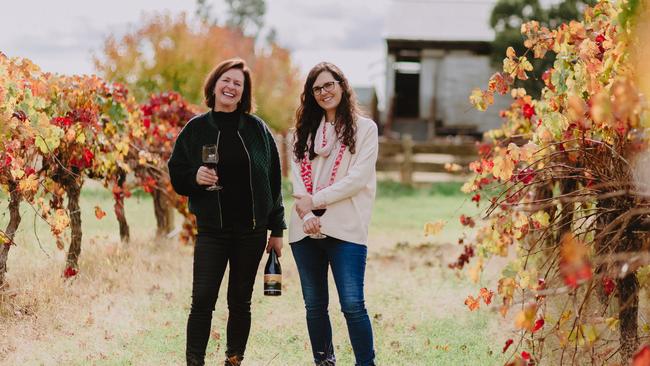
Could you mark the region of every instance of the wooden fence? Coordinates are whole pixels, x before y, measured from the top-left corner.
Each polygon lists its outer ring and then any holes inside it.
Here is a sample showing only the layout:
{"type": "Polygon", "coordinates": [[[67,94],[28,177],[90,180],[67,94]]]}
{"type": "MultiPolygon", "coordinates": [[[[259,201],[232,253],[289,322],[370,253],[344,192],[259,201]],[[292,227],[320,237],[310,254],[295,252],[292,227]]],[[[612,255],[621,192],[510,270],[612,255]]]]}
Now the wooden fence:
{"type": "MultiPolygon", "coordinates": [[[[416,173],[438,173],[436,180],[448,180],[454,177],[461,180],[463,175],[469,173],[467,166],[470,162],[475,160],[477,156],[475,144],[476,140],[469,138],[454,137],[450,138],[439,138],[432,141],[422,142],[415,142],[410,135],[403,135],[402,140],[387,139],[380,136],[379,147],[379,153],[376,171],[396,175],[402,183],[409,185],[416,183],[416,173]]],[[[289,161],[292,157],[292,148],[289,143],[289,137],[277,134],[275,138],[281,158],[283,176],[287,177],[289,172],[289,161]]]]}
{"type": "Polygon", "coordinates": [[[404,184],[411,185],[415,183],[415,173],[440,173],[437,180],[446,180],[455,176],[459,178],[469,173],[468,164],[477,159],[476,140],[469,138],[454,137],[450,138],[441,138],[425,142],[415,142],[410,135],[403,135],[402,140],[391,140],[380,138],[377,166],[378,172],[398,172],[399,180],[404,184]]]}

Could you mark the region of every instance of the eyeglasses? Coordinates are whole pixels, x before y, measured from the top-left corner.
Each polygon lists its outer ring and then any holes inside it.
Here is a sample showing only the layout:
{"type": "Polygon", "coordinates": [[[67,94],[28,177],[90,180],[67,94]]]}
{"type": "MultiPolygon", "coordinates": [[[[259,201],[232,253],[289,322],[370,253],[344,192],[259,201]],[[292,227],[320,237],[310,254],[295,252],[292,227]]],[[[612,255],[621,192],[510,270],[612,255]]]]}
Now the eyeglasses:
{"type": "Polygon", "coordinates": [[[337,83],[341,83],[338,81],[330,81],[325,83],[321,86],[316,86],[312,88],[313,95],[316,96],[320,95],[323,91],[328,92],[334,91],[334,87],[337,83]]]}

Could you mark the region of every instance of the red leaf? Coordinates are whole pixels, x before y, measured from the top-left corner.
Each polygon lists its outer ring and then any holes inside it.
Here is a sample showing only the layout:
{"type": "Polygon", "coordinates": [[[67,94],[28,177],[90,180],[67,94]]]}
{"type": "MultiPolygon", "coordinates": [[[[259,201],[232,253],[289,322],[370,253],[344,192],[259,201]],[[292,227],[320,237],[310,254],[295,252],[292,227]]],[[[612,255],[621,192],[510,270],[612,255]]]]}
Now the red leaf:
{"type": "Polygon", "coordinates": [[[77,275],[78,271],[77,269],[71,267],[67,267],[64,271],[64,273],[63,273],[65,278],[69,278],[74,276],[77,275]]]}
{"type": "Polygon", "coordinates": [[[534,170],[530,168],[526,168],[521,170],[516,174],[516,181],[522,182],[523,184],[527,185],[531,183],[535,177],[536,174],[534,170]]]}
{"type": "Polygon", "coordinates": [[[525,103],[522,108],[523,112],[523,116],[528,119],[530,119],[534,114],[535,116],[535,111],[534,106],[531,105],[531,104],[525,103]]]}
{"type": "Polygon", "coordinates": [[[508,341],[507,339],[503,348],[503,351],[502,351],[504,354],[513,343],[514,342],[513,339],[508,339],[508,341]]]}
{"type": "Polygon", "coordinates": [[[646,344],[646,345],[642,346],[635,354],[633,357],[632,362],[632,366],[650,366],[650,346],[646,344]]]}
{"type": "Polygon", "coordinates": [[[481,197],[482,196],[478,193],[474,195],[471,200],[477,203],[479,203],[481,197]]]}
{"type": "Polygon", "coordinates": [[[468,226],[471,228],[473,228],[475,226],[475,222],[474,221],[471,217],[463,215],[460,216],[460,221],[463,226],[468,226]]]}
{"type": "Polygon", "coordinates": [[[522,351],[521,355],[522,359],[523,359],[527,361],[531,360],[530,359],[530,354],[528,352],[524,351],[522,351]]]}
{"type": "Polygon", "coordinates": [[[544,326],[545,322],[543,318],[539,318],[535,323],[534,327],[533,328],[532,332],[535,332],[542,328],[544,326]]]}
{"type": "Polygon", "coordinates": [[[608,296],[613,292],[616,286],[615,282],[610,278],[608,277],[604,277],[603,280],[603,285],[604,293],[608,296]]]}
{"type": "Polygon", "coordinates": [[[93,158],[94,156],[93,152],[86,148],[84,148],[83,155],[84,160],[87,166],[90,166],[93,158]]]}

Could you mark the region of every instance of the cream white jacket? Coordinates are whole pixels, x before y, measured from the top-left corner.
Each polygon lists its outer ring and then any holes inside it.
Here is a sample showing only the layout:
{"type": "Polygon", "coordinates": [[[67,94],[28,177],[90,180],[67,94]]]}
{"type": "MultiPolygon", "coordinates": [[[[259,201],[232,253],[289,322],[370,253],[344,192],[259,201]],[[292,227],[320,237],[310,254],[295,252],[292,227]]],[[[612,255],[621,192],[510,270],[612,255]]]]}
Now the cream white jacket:
{"type": "MultiPolygon", "coordinates": [[[[345,150],[333,184],[317,192],[313,197],[314,206],[326,206],[327,212],[320,218],[322,234],[353,243],[367,245],[368,231],[376,190],[376,165],[378,150],[378,133],[376,123],[372,120],[362,116],[358,116],[356,122],[356,143],[355,154],[351,154],[349,150],[345,150]]],[[[289,243],[295,243],[308,235],[303,232],[303,223],[294,206],[291,211],[289,230],[289,243]]],[[[300,165],[292,157],[291,165],[293,193],[302,195],[308,194],[300,175],[300,165]]],[[[311,162],[315,170],[324,165],[325,157],[318,156],[311,162]]],[[[337,155],[335,150],[332,154],[337,155]]]]}

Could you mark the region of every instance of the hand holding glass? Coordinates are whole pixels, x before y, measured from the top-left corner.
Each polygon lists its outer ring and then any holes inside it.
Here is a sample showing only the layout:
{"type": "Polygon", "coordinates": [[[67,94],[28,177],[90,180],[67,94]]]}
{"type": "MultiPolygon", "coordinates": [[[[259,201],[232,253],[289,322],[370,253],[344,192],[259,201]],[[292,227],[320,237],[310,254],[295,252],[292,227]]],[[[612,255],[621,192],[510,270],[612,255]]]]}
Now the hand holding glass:
{"type": "MultiPolygon", "coordinates": [[[[202,161],[206,167],[214,170],[215,174],[217,174],[217,164],[219,160],[218,149],[216,144],[209,145],[204,145],[202,149],[202,161]]],[[[224,187],[216,184],[207,187],[206,190],[211,191],[220,190],[224,187]]]]}
{"type": "MultiPolygon", "coordinates": [[[[313,209],[312,212],[315,216],[319,217],[323,216],[326,211],[326,208],[322,208],[318,209],[313,209]]],[[[314,234],[309,234],[310,238],[315,239],[324,239],[327,237],[319,231],[318,233],[314,234]]]]}

